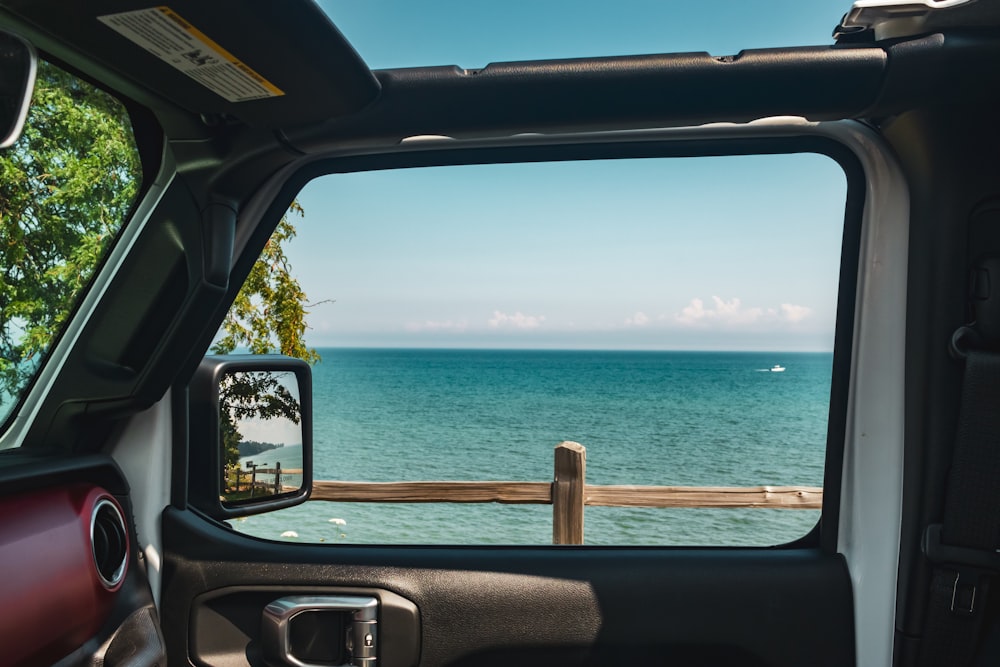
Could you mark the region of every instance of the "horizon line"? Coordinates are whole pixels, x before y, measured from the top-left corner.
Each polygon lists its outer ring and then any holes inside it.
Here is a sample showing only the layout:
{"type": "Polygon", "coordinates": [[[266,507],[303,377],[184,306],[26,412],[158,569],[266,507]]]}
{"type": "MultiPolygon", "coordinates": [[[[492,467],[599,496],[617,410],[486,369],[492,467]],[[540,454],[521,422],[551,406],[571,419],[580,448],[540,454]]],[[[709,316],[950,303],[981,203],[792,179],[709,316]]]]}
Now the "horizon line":
{"type": "Polygon", "coordinates": [[[312,346],[312,349],[387,350],[438,351],[483,351],[506,352],[635,352],[692,353],[746,353],[775,354],[833,354],[833,349],[764,349],[744,348],[740,349],[724,348],[706,348],[702,349],[688,348],[644,348],[580,347],[565,348],[561,347],[497,347],[475,346],[421,346],[399,345],[333,345],[328,344],[312,346]]]}

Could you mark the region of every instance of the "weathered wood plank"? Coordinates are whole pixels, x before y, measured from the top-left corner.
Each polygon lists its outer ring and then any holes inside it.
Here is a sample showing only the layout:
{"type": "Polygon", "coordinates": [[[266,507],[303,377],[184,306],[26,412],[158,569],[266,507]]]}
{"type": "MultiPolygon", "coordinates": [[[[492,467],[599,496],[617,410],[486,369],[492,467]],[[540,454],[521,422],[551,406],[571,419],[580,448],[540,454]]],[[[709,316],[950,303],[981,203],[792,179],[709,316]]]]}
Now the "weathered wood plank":
{"type": "Polygon", "coordinates": [[[396,482],[378,483],[364,482],[314,481],[310,499],[349,502],[396,502],[411,503],[444,502],[468,503],[537,504],[550,504],[552,500],[552,484],[548,482],[522,482],[490,481],[396,482]]]}
{"type": "MultiPolygon", "coordinates": [[[[585,485],[584,504],[588,506],[686,508],[761,508],[822,509],[822,487],[684,487],[609,485],[585,485]]],[[[315,481],[311,499],[350,502],[439,502],[525,504],[552,504],[552,485],[547,482],[475,481],[463,482],[390,482],[386,483],[315,481]]]]}
{"type": "Polygon", "coordinates": [[[584,536],[584,513],[586,450],[580,443],[565,441],[555,447],[554,480],[552,487],[553,519],[553,544],[583,544],[584,536]]]}
{"type": "Polygon", "coordinates": [[[770,486],[748,487],[680,487],[609,485],[586,485],[585,504],[591,506],[685,508],[761,508],[822,509],[822,489],[817,487],[774,487],[770,486]]]}

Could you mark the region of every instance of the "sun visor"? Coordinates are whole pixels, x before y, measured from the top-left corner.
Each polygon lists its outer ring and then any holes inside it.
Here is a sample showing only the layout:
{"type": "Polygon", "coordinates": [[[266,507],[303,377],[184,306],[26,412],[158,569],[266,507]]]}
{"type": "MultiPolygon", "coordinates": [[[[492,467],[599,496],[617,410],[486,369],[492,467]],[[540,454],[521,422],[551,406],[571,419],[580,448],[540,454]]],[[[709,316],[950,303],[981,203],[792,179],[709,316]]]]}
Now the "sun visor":
{"type": "Polygon", "coordinates": [[[272,127],[305,124],[346,116],[361,110],[379,96],[379,83],[368,67],[327,16],[310,0],[169,0],[169,4],[151,6],[131,0],[102,0],[68,3],[63,0],[7,0],[2,3],[31,22],[42,24],[59,39],[174,103],[195,113],[232,115],[251,125],[272,127]]]}

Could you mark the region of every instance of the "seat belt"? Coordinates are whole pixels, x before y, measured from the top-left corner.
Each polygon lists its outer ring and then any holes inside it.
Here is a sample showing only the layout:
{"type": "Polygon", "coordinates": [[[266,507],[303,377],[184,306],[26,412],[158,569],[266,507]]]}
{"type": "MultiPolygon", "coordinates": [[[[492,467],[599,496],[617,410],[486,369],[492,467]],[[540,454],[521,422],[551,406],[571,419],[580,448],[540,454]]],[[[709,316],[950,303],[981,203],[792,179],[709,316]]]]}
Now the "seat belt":
{"type": "Polygon", "coordinates": [[[952,339],[952,355],[965,361],[957,428],[946,489],[942,523],[927,526],[923,538],[923,552],[934,566],[924,625],[919,667],[964,667],[971,664],[980,642],[990,585],[1000,569],[1000,436],[1000,352],[996,351],[1000,338],[1000,259],[991,258],[978,267],[974,282],[975,327],[961,327],[952,339]]]}
{"type": "Polygon", "coordinates": [[[921,667],[962,667],[971,664],[978,644],[991,580],[1000,568],[1000,558],[996,550],[1000,543],[1000,353],[968,350],[966,358],[957,433],[947,485],[942,523],[929,525],[924,534],[923,551],[934,566],[921,650],[921,667]]]}

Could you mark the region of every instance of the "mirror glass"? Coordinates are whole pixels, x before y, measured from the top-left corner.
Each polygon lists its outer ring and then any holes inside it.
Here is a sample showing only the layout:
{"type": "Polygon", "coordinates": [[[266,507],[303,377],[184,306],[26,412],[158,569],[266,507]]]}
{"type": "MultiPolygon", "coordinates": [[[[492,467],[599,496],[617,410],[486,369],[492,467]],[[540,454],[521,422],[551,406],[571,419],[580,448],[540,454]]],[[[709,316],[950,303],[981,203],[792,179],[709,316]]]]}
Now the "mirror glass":
{"type": "Polygon", "coordinates": [[[0,30],[0,148],[10,147],[19,137],[26,117],[34,84],[37,62],[37,57],[33,47],[18,36],[0,30]]]}
{"type": "Polygon", "coordinates": [[[303,485],[303,433],[300,394],[295,373],[286,371],[236,371],[223,374],[219,389],[219,413],[221,460],[220,496],[224,504],[243,504],[278,495],[297,492],[303,485]]]}

